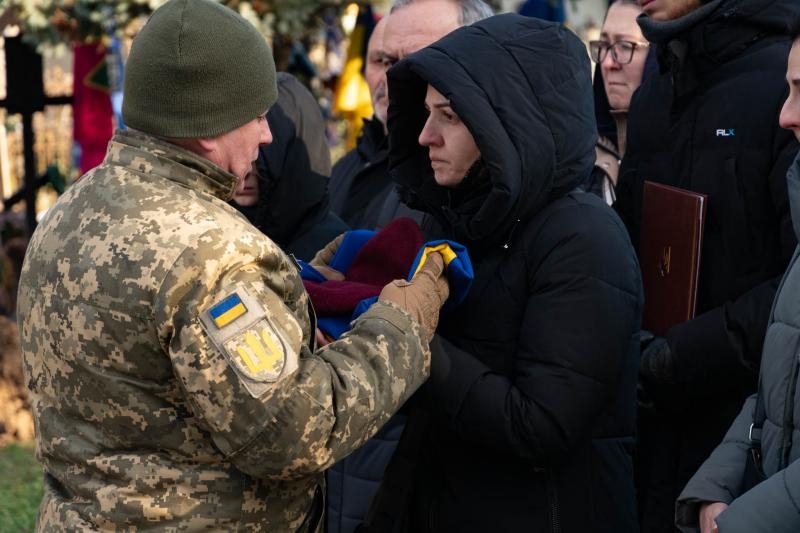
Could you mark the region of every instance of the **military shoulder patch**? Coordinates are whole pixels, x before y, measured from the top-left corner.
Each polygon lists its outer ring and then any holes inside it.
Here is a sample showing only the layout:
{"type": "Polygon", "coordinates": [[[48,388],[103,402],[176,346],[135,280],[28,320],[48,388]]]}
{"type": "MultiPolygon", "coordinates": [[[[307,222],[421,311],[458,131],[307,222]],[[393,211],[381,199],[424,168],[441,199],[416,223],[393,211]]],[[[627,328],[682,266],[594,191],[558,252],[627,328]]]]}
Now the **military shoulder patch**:
{"type": "Polygon", "coordinates": [[[208,310],[208,315],[212,318],[215,325],[219,328],[226,326],[238,318],[246,314],[247,310],[238,294],[234,292],[217,304],[208,310]]]}
{"type": "Polygon", "coordinates": [[[200,313],[200,320],[213,345],[225,356],[241,381],[253,397],[261,397],[269,388],[271,383],[276,382],[281,376],[288,375],[298,368],[298,355],[282,333],[274,324],[263,304],[243,287],[239,286],[236,290],[204,311],[200,313]]]}

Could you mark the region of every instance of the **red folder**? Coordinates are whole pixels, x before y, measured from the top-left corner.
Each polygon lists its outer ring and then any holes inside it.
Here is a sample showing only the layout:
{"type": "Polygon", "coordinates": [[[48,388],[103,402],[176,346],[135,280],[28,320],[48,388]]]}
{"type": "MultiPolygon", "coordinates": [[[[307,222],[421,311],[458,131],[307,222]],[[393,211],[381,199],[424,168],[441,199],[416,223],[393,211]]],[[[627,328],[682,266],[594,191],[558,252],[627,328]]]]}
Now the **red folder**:
{"type": "Polygon", "coordinates": [[[639,252],[639,259],[642,272],[645,297],[643,328],[663,337],[670,327],[694,317],[701,256],[703,230],[707,206],[707,195],[646,180],[644,184],[639,252]]]}

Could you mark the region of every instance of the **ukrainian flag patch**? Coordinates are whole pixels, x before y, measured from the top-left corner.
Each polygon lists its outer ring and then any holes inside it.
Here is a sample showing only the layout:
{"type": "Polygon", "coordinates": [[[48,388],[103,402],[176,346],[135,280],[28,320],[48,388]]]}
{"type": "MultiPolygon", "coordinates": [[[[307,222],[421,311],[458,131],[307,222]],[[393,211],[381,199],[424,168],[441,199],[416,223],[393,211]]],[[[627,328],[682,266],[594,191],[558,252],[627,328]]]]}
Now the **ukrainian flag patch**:
{"type": "Polygon", "coordinates": [[[234,291],[199,314],[198,319],[210,342],[226,360],[241,383],[254,398],[261,397],[269,390],[273,383],[297,370],[299,366],[299,346],[300,338],[293,344],[289,341],[285,330],[279,326],[265,307],[275,296],[270,293],[264,293],[257,297],[241,284],[237,284],[234,291]]]}
{"type": "Polygon", "coordinates": [[[247,313],[247,309],[238,294],[234,292],[219,303],[213,306],[208,312],[214,324],[218,328],[222,328],[247,313]]]}

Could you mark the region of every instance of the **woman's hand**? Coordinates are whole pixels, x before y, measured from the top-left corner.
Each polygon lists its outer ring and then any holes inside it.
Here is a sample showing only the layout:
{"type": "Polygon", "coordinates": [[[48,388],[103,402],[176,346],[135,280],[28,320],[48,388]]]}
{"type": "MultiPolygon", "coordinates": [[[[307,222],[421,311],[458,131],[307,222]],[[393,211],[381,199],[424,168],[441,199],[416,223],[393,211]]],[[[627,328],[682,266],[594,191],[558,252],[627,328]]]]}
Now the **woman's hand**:
{"type": "Polygon", "coordinates": [[[720,502],[706,502],[700,506],[699,519],[700,529],[701,533],[719,533],[719,530],[715,521],[718,515],[722,513],[728,506],[727,504],[720,502]]]}

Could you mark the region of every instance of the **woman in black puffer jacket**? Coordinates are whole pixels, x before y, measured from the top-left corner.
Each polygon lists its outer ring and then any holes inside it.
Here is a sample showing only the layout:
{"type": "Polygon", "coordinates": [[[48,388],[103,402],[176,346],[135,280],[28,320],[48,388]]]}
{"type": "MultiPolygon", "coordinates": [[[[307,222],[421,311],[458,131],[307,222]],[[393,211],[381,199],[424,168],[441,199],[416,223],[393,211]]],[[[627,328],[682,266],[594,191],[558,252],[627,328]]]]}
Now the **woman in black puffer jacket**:
{"type": "Polygon", "coordinates": [[[407,516],[409,531],[635,532],[636,526],[632,465],[638,338],[642,301],[639,268],[623,224],[601,199],[580,189],[594,163],[595,132],[589,61],[584,46],[574,34],[559,25],[506,13],[460,29],[397,64],[389,72],[390,169],[411,206],[431,212],[447,228],[444,236],[467,244],[475,267],[475,282],[466,302],[443,320],[432,344],[432,376],[416,400],[432,421],[422,436],[407,516]]]}

